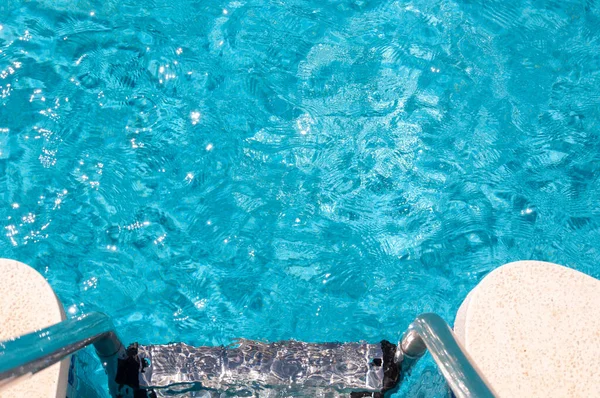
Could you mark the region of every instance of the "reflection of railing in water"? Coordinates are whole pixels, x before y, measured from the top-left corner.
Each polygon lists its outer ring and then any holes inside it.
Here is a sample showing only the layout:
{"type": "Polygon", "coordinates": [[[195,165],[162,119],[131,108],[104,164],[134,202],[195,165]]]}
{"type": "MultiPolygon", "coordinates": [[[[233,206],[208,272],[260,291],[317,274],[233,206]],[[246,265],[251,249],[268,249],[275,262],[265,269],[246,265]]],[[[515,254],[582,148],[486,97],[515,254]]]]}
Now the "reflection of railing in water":
{"type": "Polygon", "coordinates": [[[196,391],[206,391],[192,396],[219,396],[219,390],[242,395],[259,391],[261,396],[274,396],[270,393],[284,392],[296,396],[311,396],[326,392],[333,396],[382,397],[385,392],[393,390],[418,359],[429,350],[456,397],[494,397],[492,390],[445,322],[436,314],[423,314],[412,323],[397,347],[385,341],[377,344],[355,343],[334,343],[312,344],[293,341],[273,343],[264,343],[242,340],[232,347],[194,347],[179,343],[166,345],[148,346],[133,345],[126,351],[114,332],[109,318],[105,314],[94,313],[62,322],[43,330],[0,343],[0,387],[17,378],[42,370],[84,347],[93,343],[109,377],[109,387],[113,396],[133,396],[135,392],[149,396],[196,391]]]}

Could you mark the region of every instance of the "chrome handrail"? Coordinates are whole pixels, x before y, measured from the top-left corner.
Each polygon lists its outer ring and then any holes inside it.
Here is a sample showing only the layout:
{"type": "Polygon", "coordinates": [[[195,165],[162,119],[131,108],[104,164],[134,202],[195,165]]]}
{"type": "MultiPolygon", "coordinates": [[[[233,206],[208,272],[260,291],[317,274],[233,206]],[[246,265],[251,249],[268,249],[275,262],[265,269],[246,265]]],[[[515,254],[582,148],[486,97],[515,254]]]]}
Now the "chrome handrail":
{"type": "MultiPolygon", "coordinates": [[[[126,357],[124,347],[115,332],[112,323],[108,317],[101,313],[92,313],[64,321],[41,330],[0,343],[0,387],[20,377],[37,372],[63,359],[88,345],[93,344],[109,376],[109,388],[115,397],[117,388],[115,383],[118,359],[126,357]]],[[[412,323],[401,339],[397,353],[396,362],[400,364],[403,373],[408,372],[412,367],[428,350],[439,367],[449,386],[457,398],[492,398],[496,397],[489,383],[459,342],[447,323],[438,314],[422,314],[412,323]]]]}
{"type": "Polygon", "coordinates": [[[402,369],[406,373],[428,349],[450,388],[457,398],[467,398],[471,397],[484,398],[494,398],[496,395],[490,385],[469,355],[458,341],[455,335],[446,322],[438,315],[428,312],[417,317],[404,334],[399,344],[399,355],[402,355],[402,369]]]}
{"type": "MultiPolygon", "coordinates": [[[[101,313],[91,313],[64,321],[41,330],[5,341],[0,342],[0,386],[5,385],[23,376],[35,373],[62,360],[68,356],[89,345],[93,344],[109,376],[109,380],[114,380],[116,373],[118,357],[124,355],[124,347],[114,331],[114,327],[109,317],[101,313]]],[[[113,386],[109,386],[112,391],[113,386]]]]}

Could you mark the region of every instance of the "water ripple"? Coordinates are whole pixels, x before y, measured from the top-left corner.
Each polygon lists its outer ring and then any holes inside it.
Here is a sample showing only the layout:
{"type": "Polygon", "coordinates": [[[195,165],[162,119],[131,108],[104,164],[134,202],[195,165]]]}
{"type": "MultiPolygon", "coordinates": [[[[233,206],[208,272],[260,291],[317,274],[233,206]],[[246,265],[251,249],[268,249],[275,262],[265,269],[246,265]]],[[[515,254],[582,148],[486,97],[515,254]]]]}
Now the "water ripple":
{"type": "MultiPolygon", "coordinates": [[[[463,296],[490,270],[508,261],[532,258],[559,262],[600,277],[599,218],[596,202],[600,188],[598,136],[600,13],[597,3],[487,1],[357,1],[227,2],[117,0],[80,2],[7,2],[0,17],[0,170],[3,255],[32,264],[48,278],[71,315],[98,309],[112,315],[126,341],[162,343],[176,340],[194,344],[227,344],[239,337],[273,340],[293,338],[310,341],[395,339],[418,313],[432,310],[451,320],[463,296]]],[[[423,382],[430,386],[406,385],[399,396],[441,396],[442,380],[424,364],[423,382]]],[[[79,366],[93,367],[91,356],[83,355],[79,366]]],[[[100,385],[92,377],[81,385],[100,385]]]]}

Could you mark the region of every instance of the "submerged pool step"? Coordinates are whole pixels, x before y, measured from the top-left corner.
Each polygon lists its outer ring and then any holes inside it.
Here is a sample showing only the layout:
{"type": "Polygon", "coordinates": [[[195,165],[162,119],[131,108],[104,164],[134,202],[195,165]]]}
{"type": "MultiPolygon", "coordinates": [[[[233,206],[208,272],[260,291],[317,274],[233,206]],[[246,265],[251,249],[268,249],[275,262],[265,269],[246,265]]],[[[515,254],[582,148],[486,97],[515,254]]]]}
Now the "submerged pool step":
{"type": "Polygon", "coordinates": [[[468,354],[458,342],[453,332],[444,320],[435,314],[422,314],[410,325],[397,346],[385,340],[378,344],[356,343],[307,343],[292,341],[270,343],[242,340],[230,347],[195,347],[180,343],[165,345],[141,346],[134,344],[127,349],[127,356],[119,360],[116,380],[120,394],[137,398],[182,395],[188,397],[258,396],[263,397],[380,397],[396,389],[403,378],[426,351],[430,351],[456,397],[494,398],[495,394],[468,354]]]}
{"type": "Polygon", "coordinates": [[[196,347],[181,343],[145,346],[131,345],[128,349],[128,357],[120,361],[117,376],[117,383],[122,384],[119,391],[130,396],[171,396],[179,394],[202,397],[217,396],[224,392],[229,396],[262,396],[269,397],[284,396],[307,397],[321,396],[326,397],[383,397],[383,393],[397,386],[399,378],[399,369],[396,361],[396,345],[385,341],[377,344],[355,343],[334,343],[312,344],[295,341],[285,341],[273,343],[239,340],[235,345],[228,347],[196,347]]]}

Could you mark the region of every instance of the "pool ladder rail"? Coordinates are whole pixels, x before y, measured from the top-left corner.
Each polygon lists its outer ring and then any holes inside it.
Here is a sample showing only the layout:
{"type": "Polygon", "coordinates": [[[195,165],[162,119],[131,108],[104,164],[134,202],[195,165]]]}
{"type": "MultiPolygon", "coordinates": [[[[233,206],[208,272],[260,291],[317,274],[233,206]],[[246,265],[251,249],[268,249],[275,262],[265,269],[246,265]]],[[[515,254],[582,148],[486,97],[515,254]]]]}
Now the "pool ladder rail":
{"type": "MultiPolygon", "coordinates": [[[[51,326],[47,328],[0,343],[0,389],[18,379],[35,373],[62,360],[89,345],[93,345],[108,375],[110,393],[114,398],[122,393],[117,374],[119,365],[128,358],[128,353],[116,334],[113,324],[109,317],[101,313],[89,313],[51,326]]],[[[417,316],[403,335],[395,351],[395,363],[399,366],[400,380],[404,380],[417,361],[428,351],[439,368],[449,387],[457,398],[478,397],[484,398],[496,396],[489,383],[456,338],[455,334],[441,317],[431,312],[417,316]]]]}

